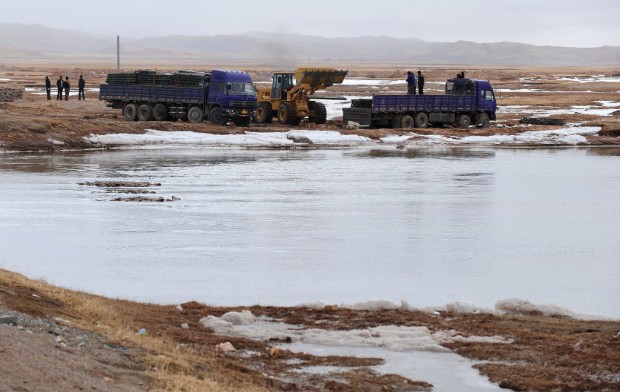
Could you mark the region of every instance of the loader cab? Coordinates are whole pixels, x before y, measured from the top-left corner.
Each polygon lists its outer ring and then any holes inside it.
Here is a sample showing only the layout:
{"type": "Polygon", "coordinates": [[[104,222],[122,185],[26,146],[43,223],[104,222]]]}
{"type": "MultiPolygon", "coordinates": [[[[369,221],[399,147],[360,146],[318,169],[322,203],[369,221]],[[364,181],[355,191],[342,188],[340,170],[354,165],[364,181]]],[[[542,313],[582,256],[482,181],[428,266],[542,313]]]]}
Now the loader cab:
{"type": "Polygon", "coordinates": [[[271,99],[287,99],[287,91],[291,89],[296,84],[295,75],[294,73],[274,73],[272,79],[272,86],[271,99]]]}

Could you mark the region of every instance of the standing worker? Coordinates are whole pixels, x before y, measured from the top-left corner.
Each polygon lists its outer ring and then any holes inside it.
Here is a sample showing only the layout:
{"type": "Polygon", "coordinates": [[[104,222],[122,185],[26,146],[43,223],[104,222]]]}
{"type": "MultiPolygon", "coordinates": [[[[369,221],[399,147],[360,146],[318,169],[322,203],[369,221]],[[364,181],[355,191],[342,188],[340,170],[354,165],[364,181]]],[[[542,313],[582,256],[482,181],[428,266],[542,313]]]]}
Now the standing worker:
{"type": "Polygon", "coordinates": [[[47,100],[51,100],[51,82],[48,75],[45,78],[45,86],[46,90],[47,100]]]}
{"type": "Polygon", "coordinates": [[[406,81],[407,81],[408,89],[408,94],[412,94],[415,95],[416,93],[416,79],[414,74],[410,71],[407,72],[408,75],[406,81]]]}
{"type": "Polygon", "coordinates": [[[422,75],[421,71],[418,71],[418,85],[419,95],[423,95],[423,91],[424,83],[425,80],[423,75],[422,75]]]}
{"type": "Polygon", "coordinates": [[[84,90],[85,86],[85,80],[83,79],[83,75],[80,75],[78,83],[78,100],[85,100],[84,90]]]}
{"type": "Polygon", "coordinates": [[[62,96],[63,84],[62,76],[60,76],[56,83],[57,87],[57,100],[62,100],[62,96]]]}
{"type": "Polygon", "coordinates": [[[63,86],[65,97],[65,101],[68,101],[70,89],[69,77],[67,75],[64,82],[63,81],[63,86]]]}

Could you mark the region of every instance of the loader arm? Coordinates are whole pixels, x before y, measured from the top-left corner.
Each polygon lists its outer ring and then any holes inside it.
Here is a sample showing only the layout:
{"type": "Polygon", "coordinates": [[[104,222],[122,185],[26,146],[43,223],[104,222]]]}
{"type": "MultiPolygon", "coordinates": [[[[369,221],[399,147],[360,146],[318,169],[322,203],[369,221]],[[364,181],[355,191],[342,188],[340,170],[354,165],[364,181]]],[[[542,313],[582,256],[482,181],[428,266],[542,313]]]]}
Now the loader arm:
{"type": "Polygon", "coordinates": [[[346,70],[338,70],[330,68],[298,68],[295,72],[295,76],[297,83],[295,86],[288,91],[288,99],[292,101],[303,99],[309,95],[313,95],[318,90],[324,89],[333,85],[336,84],[342,83],[348,71],[346,70]]]}

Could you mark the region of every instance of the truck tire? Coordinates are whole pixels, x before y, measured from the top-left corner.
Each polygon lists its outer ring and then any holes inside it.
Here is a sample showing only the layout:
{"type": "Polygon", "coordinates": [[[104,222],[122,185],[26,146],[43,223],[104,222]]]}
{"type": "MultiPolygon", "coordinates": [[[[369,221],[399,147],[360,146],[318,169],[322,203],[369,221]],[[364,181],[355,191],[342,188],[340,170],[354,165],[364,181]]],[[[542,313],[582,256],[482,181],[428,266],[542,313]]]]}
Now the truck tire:
{"type": "Polygon", "coordinates": [[[195,123],[199,123],[203,121],[204,119],[204,114],[203,109],[197,106],[194,106],[189,109],[187,115],[189,122],[195,123]]]}
{"type": "Polygon", "coordinates": [[[459,116],[457,120],[457,126],[460,128],[468,128],[471,124],[471,119],[469,115],[463,114],[459,116]]]}
{"type": "Polygon", "coordinates": [[[209,117],[211,121],[213,124],[224,125],[227,123],[227,119],[223,112],[221,107],[216,107],[211,110],[209,117]]]}
{"type": "Polygon", "coordinates": [[[233,121],[236,127],[247,127],[250,125],[251,119],[250,117],[243,117],[245,118],[240,118],[236,119],[233,121]]]}
{"type": "Polygon", "coordinates": [[[126,119],[130,121],[137,121],[138,119],[138,107],[135,103],[130,103],[125,106],[123,110],[123,114],[126,119]]]}
{"type": "Polygon", "coordinates": [[[257,123],[271,123],[273,118],[273,112],[271,103],[263,101],[259,103],[256,112],[255,118],[257,123]]]}
{"type": "Polygon", "coordinates": [[[419,112],[415,117],[415,127],[418,128],[427,128],[429,124],[429,119],[427,114],[423,112],[419,112]]]}
{"type": "Polygon", "coordinates": [[[391,118],[391,128],[400,128],[401,118],[402,116],[399,114],[395,115],[391,118]]]}
{"type": "Polygon", "coordinates": [[[152,121],[153,119],[153,107],[149,104],[143,104],[139,106],[138,111],[138,119],[141,121],[152,121]]]}
{"type": "Polygon", "coordinates": [[[410,129],[414,128],[415,125],[414,120],[410,115],[402,115],[401,117],[400,124],[400,128],[406,129],[410,129]]]}
{"type": "Polygon", "coordinates": [[[476,125],[481,127],[484,128],[485,128],[489,127],[490,121],[488,114],[485,112],[481,112],[483,113],[479,113],[476,117],[476,125]]]}
{"type": "Polygon", "coordinates": [[[155,121],[165,121],[168,117],[168,113],[167,109],[165,105],[161,103],[159,103],[154,106],[153,111],[153,117],[155,121]]]}
{"type": "Polygon", "coordinates": [[[295,105],[291,102],[282,102],[279,107],[278,112],[278,122],[289,125],[295,125],[299,124],[300,120],[296,115],[295,105]]]}
{"type": "Polygon", "coordinates": [[[312,101],[311,103],[310,101],[310,110],[314,112],[314,116],[309,118],[309,121],[318,124],[325,124],[327,119],[327,111],[325,106],[323,103],[319,102],[312,101]]]}

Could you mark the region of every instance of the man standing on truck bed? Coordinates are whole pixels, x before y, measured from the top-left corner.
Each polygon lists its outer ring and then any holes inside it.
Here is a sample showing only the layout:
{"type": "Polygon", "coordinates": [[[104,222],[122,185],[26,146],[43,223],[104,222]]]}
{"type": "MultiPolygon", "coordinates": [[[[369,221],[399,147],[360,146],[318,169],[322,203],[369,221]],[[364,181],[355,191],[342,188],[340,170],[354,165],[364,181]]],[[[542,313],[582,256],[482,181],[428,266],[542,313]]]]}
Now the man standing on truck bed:
{"type": "Polygon", "coordinates": [[[406,93],[415,95],[416,93],[416,79],[414,75],[411,71],[408,71],[407,73],[408,75],[406,80],[407,82],[408,88],[408,92],[406,93]]]}
{"type": "Polygon", "coordinates": [[[423,89],[425,80],[423,75],[422,75],[421,71],[418,71],[418,85],[419,95],[423,95],[423,89]]]}

